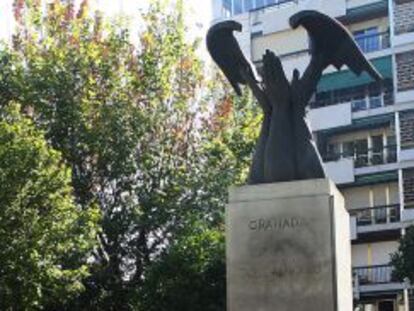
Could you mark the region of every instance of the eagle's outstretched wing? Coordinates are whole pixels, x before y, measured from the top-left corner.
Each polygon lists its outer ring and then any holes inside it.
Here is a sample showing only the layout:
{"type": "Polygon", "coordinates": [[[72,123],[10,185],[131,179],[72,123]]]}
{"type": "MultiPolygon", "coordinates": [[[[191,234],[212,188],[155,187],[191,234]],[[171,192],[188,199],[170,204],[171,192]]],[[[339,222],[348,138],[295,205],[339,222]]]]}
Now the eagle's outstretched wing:
{"type": "Polygon", "coordinates": [[[339,70],[343,65],[347,65],[355,74],[359,75],[363,72],[368,73],[371,77],[377,81],[383,80],[380,74],[365,56],[347,29],[340,23],[336,20],[322,13],[311,10],[305,10],[293,15],[290,19],[290,26],[295,29],[301,25],[307,30],[311,43],[311,55],[314,57],[323,57],[324,68],[333,65],[339,70]]]}
{"type": "Polygon", "coordinates": [[[244,56],[236,39],[233,34],[233,31],[241,31],[243,26],[239,23],[234,21],[226,21],[213,25],[209,30],[207,36],[207,47],[209,52],[213,59],[220,68],[235,90],[238,95],[241,95],[241,90],[239,84],[246,84],[246,79],[244,79],[242,73],[250,75],[252,79],[256,80],[252,66],[244,56]]]}

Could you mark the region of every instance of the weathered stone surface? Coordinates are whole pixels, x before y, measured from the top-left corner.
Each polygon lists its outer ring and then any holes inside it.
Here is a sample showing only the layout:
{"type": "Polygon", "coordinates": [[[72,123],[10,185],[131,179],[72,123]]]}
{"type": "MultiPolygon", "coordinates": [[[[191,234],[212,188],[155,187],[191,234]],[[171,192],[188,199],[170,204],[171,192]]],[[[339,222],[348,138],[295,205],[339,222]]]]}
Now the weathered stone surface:
{"type": "Polygon", "coordinates": [[[323,310],[330,311],[352,311],[352,291],[350,257],[349,217],[344,207],[343,198],[332,183],[324,179],[242,187],[232,190],[226,216],[227,248],[228,311],[293,311],[323,310]]]}
{"type": "Polygon", "coordinates": [[[396,55],[397,71],[397,83],[398,91],[403,92],[401,91],[406,91],[414,89],[414,51],[407,51],[409,52],[404,52],[396,55]]]}
{"type": "Polygon", "coordinates": [[[395,35],[399,35],[407,33],[414,31],[414,0],[395,0],[394,7],[394,29],[395,35]]]}

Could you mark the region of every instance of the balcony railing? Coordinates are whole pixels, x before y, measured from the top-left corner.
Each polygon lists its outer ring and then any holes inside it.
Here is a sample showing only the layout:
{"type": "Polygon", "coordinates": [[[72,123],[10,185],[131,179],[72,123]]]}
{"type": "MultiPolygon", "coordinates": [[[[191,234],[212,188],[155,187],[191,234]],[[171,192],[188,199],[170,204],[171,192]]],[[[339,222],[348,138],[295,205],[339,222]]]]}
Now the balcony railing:
{"type": "Polygon", "coordinates": [[[296,4],[300,1],[298,0],[267,0],[267,4],[255,7],[255,8],[250,9],[250,12],[253,12],[268,9],[274,8],[282,5],[288,3],[296,3],[296,4]]]}
{"type": "Polygon", "coordinates": [[[368,53],[377,51],[389,48],[390,46],[390,35],[388,31],[386,32],[372,34],[362,35],[355,36],[355,39],[361,49],[364,53],[368,53]]]}
{"type": "Polygon", "coordinates": [[[400,211],[400,204],[395,204],[391,205],[379,206],[373,207],[353,209],[349,210],[351,216],[356,216],[357,226],[367,226],[379,224],[387,224],[400,222],[401,218],[400,211]]]}
{"type": "Polygon", "coordinates": [[[347,158],[351,158],[354,160],[354,164],[355,168],[365,167],[379,165],[391,163],[395,163],[397,159],[396,145],[391,145],[383,147],[382,149],[371,148],[366,150],[366,152],[356,152],[352,154],[348,153],[336,153],[326,154],[322,155],[323,161],[326,162],[337,161],[341,159],[347,158]]]}
{"type": "Polygon", "coordinates": [[[357,267],[353,268],[353,274],[359,286],[364,285],[378,285],[380,284],[395,283],[399,281],[393,276],[393,267],[390,265],[377,265],[375,266],[357,267]]]}
{"type": "Polygon", "coordinates": [[[310,103],[311,108],[317,108],[346,103],[351,103],[352,112],[368,110],[389,106],[394,104],[393,85],[392,80],[385,80],[383,87],[375,85],[375,92],[371,92],[369,88],[374,86],[374,84],[368,87],[368,85],[346,89],[340,89],[318,94],[315,98],[313,102],[310,103]]]}

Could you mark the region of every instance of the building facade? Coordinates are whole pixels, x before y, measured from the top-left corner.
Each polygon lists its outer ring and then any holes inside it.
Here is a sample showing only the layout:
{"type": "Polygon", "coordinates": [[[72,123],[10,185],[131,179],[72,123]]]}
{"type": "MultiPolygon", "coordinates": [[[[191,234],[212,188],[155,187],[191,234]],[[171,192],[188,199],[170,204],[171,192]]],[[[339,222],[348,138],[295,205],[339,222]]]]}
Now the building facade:
{"type": "Polygon", "coordinates": [[[389,255],[397,250],[399,238],[403,235],[406,226],[413,224],[414,216],[414,0],[212,0],[214,21],[232,18],[243,24],[243,32],[237,35],[243,52],[260,70],[262,56],[267,48],[280,56],[287,76],[291,76],[294,67],[303,72],[309,61],[308,36],[304,29],[291,30],[288,21],[290,16],[301,10],[309,9],[318,10],[342,21],[353,35],[359,45],[385,79],[382,83],[374,83],[364,74],[358,77],[345,68],[340,71],[330,67],[325,71],[310,106],[308,114],[313,132],[328,175],[333,180],[344,195],[347,208],[351,216],[353,278],[354,282],[354,310],[367,311],[405,311],[414,310],[414,298],[409,284],[399,282],[393,275],[389,255]]]}

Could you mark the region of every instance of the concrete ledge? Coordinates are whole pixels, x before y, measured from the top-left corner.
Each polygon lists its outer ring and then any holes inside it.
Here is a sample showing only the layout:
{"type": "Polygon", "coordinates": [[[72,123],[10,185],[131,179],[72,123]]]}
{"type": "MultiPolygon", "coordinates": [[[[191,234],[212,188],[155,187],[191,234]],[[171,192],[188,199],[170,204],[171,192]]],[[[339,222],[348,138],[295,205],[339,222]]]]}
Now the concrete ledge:
{"type": "Polygon", "coordinates": [[[333,195],[336,188],[335,184],[331,181],[327,179],[314,179],[312,180],[307,180],[267,184],[251,185],[239,187],[232,187],[230,190],[229,202],[232,203],[241,202],[262,201],[280,198],[299,197],[321,195],[333,195]]]}

